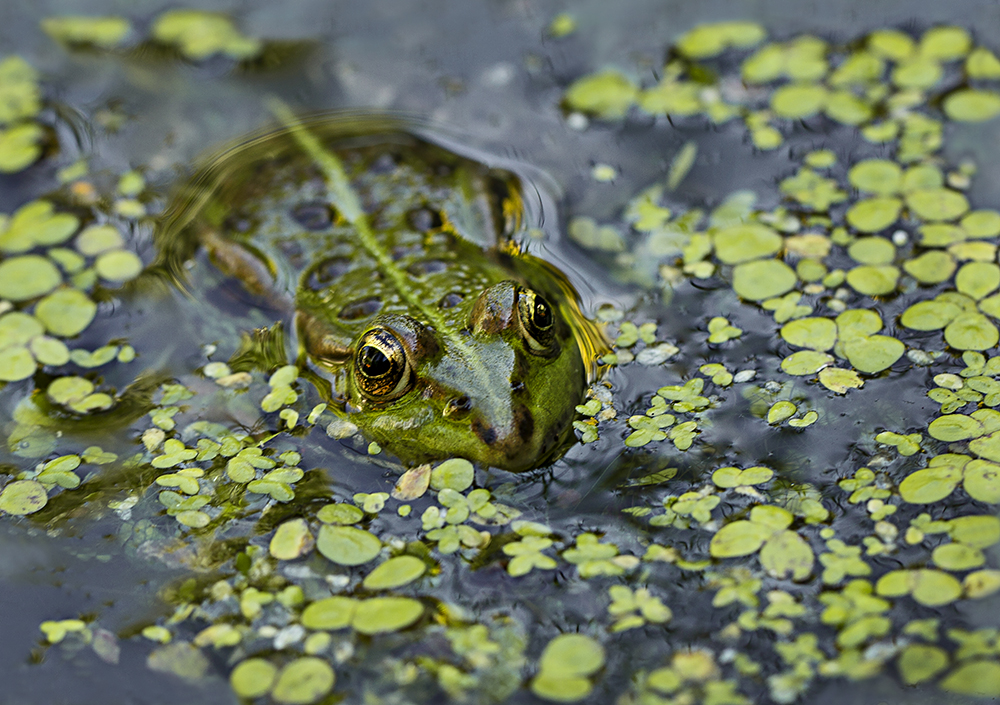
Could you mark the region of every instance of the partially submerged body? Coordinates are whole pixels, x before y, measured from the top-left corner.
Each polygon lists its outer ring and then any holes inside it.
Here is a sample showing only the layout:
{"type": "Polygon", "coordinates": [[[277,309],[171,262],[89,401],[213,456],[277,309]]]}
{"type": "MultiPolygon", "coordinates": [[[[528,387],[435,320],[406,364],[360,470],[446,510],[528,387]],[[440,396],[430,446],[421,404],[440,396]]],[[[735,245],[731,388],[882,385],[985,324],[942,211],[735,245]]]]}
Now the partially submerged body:
{"type": "MultiPolygon", "coordinates": [[[[331,383],[327,395],[369,438],[407,463],[457,456],[513,471],[541,465],[563,451],[602,339],[596,328],[581,315],[575,290],[556,268],[520,250],[513,238],[520,232],[523,207],[518,179],[402,131],[396,122],[376,128],[332,119],[270,133],[227,152],[196,177],[165,231],[168,237],[203,244],[218,267],[295,321],[301,363],[307,359],[331,383]]],[[[185,256],[184,248],[167,242],[166,251],[185,256]]]]}

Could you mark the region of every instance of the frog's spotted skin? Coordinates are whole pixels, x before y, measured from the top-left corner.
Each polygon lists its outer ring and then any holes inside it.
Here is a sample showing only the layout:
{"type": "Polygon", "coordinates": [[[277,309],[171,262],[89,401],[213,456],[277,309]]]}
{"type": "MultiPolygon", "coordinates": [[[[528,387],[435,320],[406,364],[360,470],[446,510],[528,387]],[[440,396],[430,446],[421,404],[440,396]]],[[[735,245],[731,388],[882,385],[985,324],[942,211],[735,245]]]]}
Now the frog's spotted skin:
{"type": "MultiPolygon", "coordinates": [[[[591,360],[584,361],[577,336],[594,337],[594,328],[580,317],[574,290],[561,275],[542,262],[518,252],[509,239],[520,226],[521,205],[517,178],[401,132],[362,133],[346,139],[344,131],[314,124],[308,129],[341,163],[373,237],[367,243],[354,216],[338,212],[327,174],[288,131],[272,133],[218,159],[198,183],[204,194],[191,199],[185,219],[222,269],[239,278],[250,291],[270,297],[294,319],[301,351],[332,379],[332,396],[370,439],[409,463],[457,456],[516,471],[536,467],[562,449],[586,383],[591,360]]],[[[581,349],[593,350],[591,339],[581,349]]]]}

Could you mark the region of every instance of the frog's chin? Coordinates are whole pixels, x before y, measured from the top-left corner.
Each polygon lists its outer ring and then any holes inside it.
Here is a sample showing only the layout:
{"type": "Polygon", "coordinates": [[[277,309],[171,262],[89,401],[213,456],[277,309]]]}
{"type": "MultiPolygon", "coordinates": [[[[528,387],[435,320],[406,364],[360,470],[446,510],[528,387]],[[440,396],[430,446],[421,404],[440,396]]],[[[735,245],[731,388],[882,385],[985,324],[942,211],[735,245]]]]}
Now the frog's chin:
{"type": "Polygon", "coordinates": [[[567,419],[546,419],[545,427],[540,427],[530,409],[523,405],[514,405],[504,417],[505,423],[490,423],[484,415],[474,410],[465,418],[458,420],[447,419],[430,407],[401,414],[389,412],[376,413],[368,420],[366,433],[384,449],[406,463],[430,462],[455,457],[462,457],[483,465],[519,473],[535,468],[553,458],[564,446],[570,425],[567,419]]]}

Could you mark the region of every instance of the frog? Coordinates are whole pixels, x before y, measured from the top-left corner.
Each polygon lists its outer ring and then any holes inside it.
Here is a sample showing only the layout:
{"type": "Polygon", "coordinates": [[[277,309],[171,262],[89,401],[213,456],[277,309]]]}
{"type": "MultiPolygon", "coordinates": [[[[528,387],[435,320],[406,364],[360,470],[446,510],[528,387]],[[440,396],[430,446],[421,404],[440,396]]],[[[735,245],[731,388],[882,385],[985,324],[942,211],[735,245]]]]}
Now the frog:
{"type": "Polygon", "coordinates": [[[167,260],[183,261],[195,246],[203,249],[214,266],[251,296],[263,301],[294,329],[296,361],[333,409],[367,438],[408,466],[456,457],[517,473],[553,462],[573,443],[572,425],[587,388],[598,374],[597,360],[608,344],[600,327],[582,314],[578,291],[554,264],[527,252],[523,179],[514,172],[459,153],[395,118],[322,118],[300,121],[255,135],[215,156],[189,181],[166,218],[167,260]]]}

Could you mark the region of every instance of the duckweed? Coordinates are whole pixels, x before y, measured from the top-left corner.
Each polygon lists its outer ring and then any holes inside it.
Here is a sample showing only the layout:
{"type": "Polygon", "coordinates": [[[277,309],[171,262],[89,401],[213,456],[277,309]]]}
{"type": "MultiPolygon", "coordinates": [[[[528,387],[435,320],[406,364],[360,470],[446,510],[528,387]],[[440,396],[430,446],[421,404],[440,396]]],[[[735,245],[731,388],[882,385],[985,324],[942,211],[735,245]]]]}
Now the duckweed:
{"type": "Polygon", "coordinates": [[[153,38],[162,43],[176,46],[185,57],[195,61],[203,60],[217,53],[236,59],[245,59],[253,57],[260,53],[262,45],[259,40],[243,36],[235,27],[230,19],[221,14],[199,10],[179,9],[165,12],[154,21],[151,30],[153,38]]]}
{"type": "Polygon", "coordinates": [[[797,280],[795,272],[785,263],[777,260],[765,259],[740,264],[733,268],[733,288],[740,297],[749,300],[758,301],[783,295],[793,288],[797,280]]]}
{"type": "Polygon", "coordinates": [[[239,663],[230,675],[230,683],[235,693],[242,698],[255,698],[264,696],[270,692],[278,673],[278,668],[268,661],[261,658],[251,658],[239,663]]]}
{"type": "Polygon", "coordinates": [[[0,493],[0,511],[17,516],[31,514],[40,510],[46,505],[48,498],[44,486],[39,482],[32,480],[19,480],[7,484],[0,493]]]}
{"type": "Polygon", "coordinates": [[[374,559],[378,555],[382,545],[378,538],[369,532],[350,526],[338,526],[324,525],[320,528],[316,543],[317,550],[334,563],[347,566],[354,566],[366,563],[374,559]]]}
{"type": "Polygon", "coordinates": [[[989,91],[977,89],[965,89],[954,92],[944,100],[943,108],[946,114],[950,119],[961,122],[980,122],[992,119],[1000,113],[1000,95],[994,91],[989,91]]]}
{"type": "Polygon", "coordinates": [[[424,614],[424,608],[422,603],[415,599],[403,597],[377,597],[364,600],[359,602],[353,615],[352,624],[355,630],[363,634],[372,635],[397,631],[410,626],[418,620],[424,614]]]}
{"type": "Polygon", "coordinates": [[[17,302],[30,300],[50,292],[62,282],[62,277],[55,265],[47,259],[38,255],[22,255],[0,261],[0,298],[17,302]]]}
{"type": "MultiPolygon", "coordinates": [[[[335,674],[332,668],[325,660],[316,657],[306,656],[297,659],[286,665],[276,676],[271,694],[272,700],[283,705],[306,705],[317,701],[331,690],[335,682],[335,674]]],[[[257,668],[254,672],[259,676],[267,673],[257,668]]]]}
{"type": "Polygon", "coordinates": [[[426,566],[423,561],[414,556],[403,555],[392,558],[381,564],[364,578],[363,587],[370,590],[385,590],[397,588],[412,582],[422,576],[426,570],[426,566]]]}
{"type": "Polygon", "coordinates": [[[603,647],[591,638],[583,635],[573,634],[564,634],[553,639],[544,649],[539,661],[539,673],[531,680],[531,690],[538,696],[546,700],[558,702],[573,702],[585,698],[592,691],[592,685],[588,678],[604,665],[605,655],[603,647]]]}
{"type": "Polygon", "coordinates": [[[71,45],[90,45],[106,49],[112,49],[119,46],[131,30],[131,23],[124,18],[112,16],[95,17],[79,16],[62,16],[43,19],[41,23],[42,29],[55,40],[71,45]]]}

